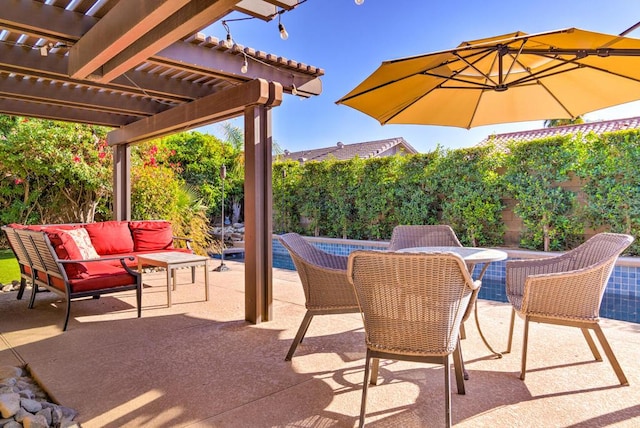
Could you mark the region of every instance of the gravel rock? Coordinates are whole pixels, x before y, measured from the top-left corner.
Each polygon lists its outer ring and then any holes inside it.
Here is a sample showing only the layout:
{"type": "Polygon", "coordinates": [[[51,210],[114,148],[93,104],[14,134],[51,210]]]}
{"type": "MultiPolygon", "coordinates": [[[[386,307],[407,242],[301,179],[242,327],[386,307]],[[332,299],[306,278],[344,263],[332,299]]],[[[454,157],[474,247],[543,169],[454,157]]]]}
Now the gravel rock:
{"type": "Polygon", "coordinates": [[[22,408],[31,413],[36,413],[40,411],[43,407],[41,403],[35,400],[31,399],[25,399],[23,398],[20,402],[22,408]]]}
{"type": "Polygon", "coordinates": [[[53,403],[48,398],[46,394],[28,374],[24,369],[18,367],[0,366],[0,428],[80,428],[73,420],[78,413],[73,409],[53,403]]]}
{"type": "Polygon", "coordinates": [[[22,423],[25,428],[49,428],[50,426],[43,415],[29,415],[24,419],[22,423]]]}
{"type": "Polygon", "coordinates": [[[19,394],[15,393],[8,393],[0,395],[0,413],[3,418],[11,418],[21,409],[20,404],[20,398],[19,394]]]}

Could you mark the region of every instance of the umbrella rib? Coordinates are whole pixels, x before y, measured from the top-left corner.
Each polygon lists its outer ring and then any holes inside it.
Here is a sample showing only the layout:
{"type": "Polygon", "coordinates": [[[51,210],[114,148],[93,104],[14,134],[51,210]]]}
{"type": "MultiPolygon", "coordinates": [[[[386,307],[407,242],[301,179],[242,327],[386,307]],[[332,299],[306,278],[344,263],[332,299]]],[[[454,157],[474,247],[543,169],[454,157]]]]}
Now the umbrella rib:
{"type": "Polygon", "coordinates": [[[522,65],[518,60],[521,54],[528,39],[523,39],[522,43],[510,66],[508,71],[507,72],[504,77],[504,79],[507,79],[516,63],[520,64],[522,67],[522,65]]]}
{"type": "Polygon", "coordinates": [[[565,59],[547,55],[540,55],[557,61],[561,61],[561,63],[535,73],[530,74],[530,75],[516,80],[508,86],[514,86],[522,83],[526,83],[530,81],[537,80],[555,75],[572,71],[578,68],[588,68],[619,77],[638,82],[640,82],[640,79],[637,79],[630,76],[612,72],[604,68],[594,66],[582,63],[577,61],[582,58],[577,57],[572,59],[565,59]],[[575,67],[549,73],[549,72],[559,67],[565,66],[566,65],[571,65],[575,67]]]}
{"type": "Polygon", "coordinates": [[[451,88],[462,89],[460,88],[475,89],[493,89],[494,87],[490,85],[484,83],[476,82],[469,80],[467,80],[452,76],[446,76],[427,72],[422,73],[422,74],[433,77],[446,79],[446,81],[439,84],[435,87],[445,88],[446,89],[451,88]],[[472,85],[477,88],[471,88],[464,86],[443,86],[448,81],[454,81],[468,84],[472,85]]]}
{"type": "MultiPolygon", "coordinates": [[[[469,62],[466,57],[459,55],[458,52],[453,52],[453,56],[454,55],[485,78],[496,86],[498,84],[493,80],[489,74],[482,71],[476,67],[474,63],[469,62]]],[[[494,51],[494,49],[486,51],[485,55],[475,60],[477,62],[483,59],[494,51]]],[[[463,69],[456,72],[456,75],[465,70],[463,69]]]]}
{"type": "MultiPolygon", "coordinates": [[[[367,89],[361,92],[356,93],[347,97],[344,97],[335,102],[337,104],[344,103],[350,100],[376,90],[383,88],[414,76],[422,74],[440,78],[449,79],[451,76],[445,76],[429,73],[429,71],[449,64],[458,60],[448,60],[429,68],[392,80],[385,82],[384,83],[367,89]]],[[[479,52],[475,52],[471,55],[469,57],[480,55],[482,56],[475,61],[479,61],[492,53],[494,49],[487,49],[479,52]]],[[[388,63],[392,63],[396,61],[388,61],[388,63]]],[[[463,61],[468,62],[463,59],[463,61]]],[[[478,69],[477,71],[481,73],[478,69]]]]}
{"type": "Polygon", "coordinates": [[[424,93],[418,97],[417,97],[412,101],[408,103],[397,111],[387,118],[383,120],[380,121],[382,125],[386,124],[391,120],[403,112],[413,104],[415,103],[422,98],[423,98],[431,93],[431,92],[439,87],[439,85],[435,87],[424,93]]]}
{"type": "Polygon", "coordinates": [[[364,95],[368,93],[385,87],[401,81],[422,73],[423,72],[418,72],[396,79],[392,80],[368,89],[364,91],[357,93],[347,97],[344,97],[335,102],[337,104],[344,103],[354,98],[364,95]]]}

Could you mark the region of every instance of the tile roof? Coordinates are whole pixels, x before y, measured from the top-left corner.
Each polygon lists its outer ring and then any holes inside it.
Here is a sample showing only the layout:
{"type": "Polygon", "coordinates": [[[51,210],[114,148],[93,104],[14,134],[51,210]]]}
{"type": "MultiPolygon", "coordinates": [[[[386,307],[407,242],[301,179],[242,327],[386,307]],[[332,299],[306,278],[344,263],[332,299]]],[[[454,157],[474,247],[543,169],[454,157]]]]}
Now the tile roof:
{"type": "Polygon", "coordinates": [[[539,129],[499,134],[493,134],[488,136],[476,146],[482,146],[486,145],[490,142],[494,144],[497,148],[506,149],[506,143],[510,141],[523,142],[552,137],[577,134],[578,133],[587,134],[592,132],[598,135],[603,133],[629,129],[636,129],[640,128],[640,117],[632,117],[630,118],[609,120],[605,121],[590,122],[574,125],[570,125],[539,129]]]}
{"type": "Polygon", "coordinates": [[[339,142],[334,146],[322,148],[293,152],[285,150],[284,154],[278,156],[278,160],[315,161],[322,161],[331,158],[338,160],[348,160],[357,156],[362,159],[390,156],[398,153],[413,154],[418,153],[415,149],[401,137],[395,138],[351,144],[346,144],[339,142]]]}

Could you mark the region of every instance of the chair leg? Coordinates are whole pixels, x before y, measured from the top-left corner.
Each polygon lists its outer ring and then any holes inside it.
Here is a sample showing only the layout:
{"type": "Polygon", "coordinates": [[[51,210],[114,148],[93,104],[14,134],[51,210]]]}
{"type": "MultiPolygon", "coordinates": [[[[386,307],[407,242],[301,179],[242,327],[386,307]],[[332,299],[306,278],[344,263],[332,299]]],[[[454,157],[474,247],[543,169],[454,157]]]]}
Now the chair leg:
{"type": "Polygon", "coordinates": [[[522,347],[521,370],[520,379],[523,380],[525,379],[526,367],[527,350],[528,338],[529,320],[528,316],[525,317],[523,341],[522,347]]]}
{"type": "Polygon", "coordinates": [[[466,339],[466,333],[465,328],[464,321],[463,321],[460,326],[460,331],[459,335],[462,340],[466,339]]]}
{"type": "Polygon", "coordinates": [[[67,302],[66,307],[66,311],[65,320],[63,328],[63,331],[66,331],[67,328],[70,315],[70,308],[71,302],[70,298],[67,298],[66,301],[67,302]]]}
{"type": "Polygon", "coordinates": [[[379,373],[379,358],[373,358],[373,364],[371,369],[370,384],[374,385],[378,385],[377,384],[379,373]]]}
{"type": "MultiPolygon", "coordinates": [[[[366,408],[366,403],[368,387],[368,383],[370,368],[370,352],[367,348],[366,356],[364,376],[362,395],[361,404],[361,409],[360,413],[359,426],[360,428],[364,427],[366,408]]],[[[379,360],[376,357],[375,360],[379,360]]]]}
{"type": "Polygon", "coordinates": [[[28,308],[31,309],[34,307],[36,295],[38,291],[38,286],[35,282],[33,283],[32,284],[32,291],[29,303],[28,308]]]}
{"type": "Polygon", "coordinates": [[[302,340],[304,336],[313,317],[313,314],[309,311],[307,311],[304,317],[296,335],[285,358],[285,361],[290,361],[298,345],[302,340]]]}
{"type": "Polygon", "coordinates": [[[469,378],[464,368],[464,363],[463,359],[460,345],[460,341],[458,339],[458,344],[456,348],[453,353],[454,370],[456,379],[457,388],[457,392],[460,396],[465,394],[465,387],[464,380],[469,378]]]}
{"type": "Polygon", "coordinates": [[[26,280],[25,278],[21,278],[21,280],[19,290],[17,296],[17,300],[21,300],[25,289],[26,287],[26,280]]]}
{"type": "Polygon", "coordinates": [[[138,307],[137,312],[137,317],[140,318],[141,318],[141,314],[142,294],[142,289],[141,285],[139,285],[136,290],[136,294],[137,306],[138,307]]]}
{"type": "Polygon", "coordinates": [[[451,402],[451,398],[450,365],[450,358],[449,354],[443,357],[445,379],[445,423],[447,428],[452,427],[451,402]]]}
{"type": "Polygon", "coordinates": [[[513,331],[514,329],[516,312],[514,308],[512,308],[510,324],[508,339],[507,350],[502,353],[510,353],[511,351],[513,335],[513,331]]]}
{"type": "Polygon", "coordinates": [[[581,328],[581,330],[586,341],[591,351],[593,356],[596,361],[603,361],[601,356],[590,333],[588,328],[581,328]]]}
{"type": "Polygon", "coordinates": [[[595,324],[594,330],[599,341],[616,374],[619,380],[621,385],[629,386],[629,383],[623,371],[610,346],[599,324],[595,324]]]}

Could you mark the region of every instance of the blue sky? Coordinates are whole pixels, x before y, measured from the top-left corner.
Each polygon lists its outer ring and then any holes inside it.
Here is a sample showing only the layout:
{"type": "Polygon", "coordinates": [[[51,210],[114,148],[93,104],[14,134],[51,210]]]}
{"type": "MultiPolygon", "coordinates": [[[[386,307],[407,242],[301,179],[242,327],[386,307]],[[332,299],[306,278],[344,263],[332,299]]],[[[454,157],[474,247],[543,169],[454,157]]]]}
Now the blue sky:
{"type": "MultiPolygon", "coordinates": [[[[280,40],[277,19],[267,22],[256,19],[228,23],[233,37],[238,44],[325,69],[322,95],[306,99],[285,95],[282,105],[273,110],[273,138],[281,148],[296,151],[334,145],[340,141],[346,144],[397,137],[402,137],[420,152],[430,152],[439,145],[449,148],[472,147],[490,134],[542,128],[542,121],[478,127],[470,130],[450,127],[410,125],[381,125],[370,117],[349,107],[334,103],[376,69],[382,61],[452,48],[464,41],[477,39],[519,31],[534,33],[572,27],[604,33],[618,34],[640,21],[640,2],[633,0],[546,0],[511,2],[488,0],[481,1],[367,0],[359,6],[352,0],[308,0],[297,8],[281,15],[281,19],[289,34],[288,41],[280,40]]],[[[640,101],[585,115],[587,121],[640,116],[640,101]]],[[[226,33],[220,22],[202,31],[207,35],[225,39],[226,33]]],[[[198,130],[221,135],[220,125],[211,125],[198,130]]],[[[640,39],[640,29],[627,35],[640,39]]],[[[242,129],[242,119],[236,119],[231,122],[242,129]]],[[[229,19],[247,15],[230,15],[229,19]]]]}

